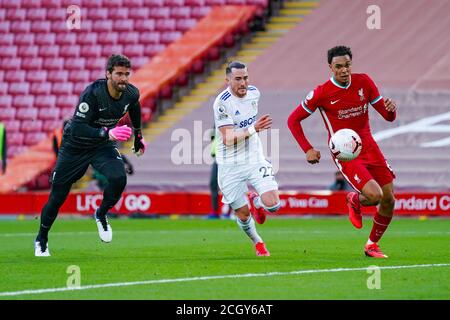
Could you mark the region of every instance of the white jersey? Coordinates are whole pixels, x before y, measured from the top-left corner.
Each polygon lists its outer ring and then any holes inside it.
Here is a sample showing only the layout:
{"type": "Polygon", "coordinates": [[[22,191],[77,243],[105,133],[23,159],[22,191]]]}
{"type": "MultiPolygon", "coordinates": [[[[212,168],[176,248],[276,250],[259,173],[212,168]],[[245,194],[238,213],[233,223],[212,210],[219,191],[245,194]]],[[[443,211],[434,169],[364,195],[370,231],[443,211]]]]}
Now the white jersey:
{"type": "Polygon", "coordinates": [[[252,125],[256,122],[258,110],[258,103],[260,96],[259,90],[253,86],[248,86],[246,97],[240,98],[232,94],[229,87],[218,95],[214,103],[214,115],[216,131],[217,143],[216,160],[218,164],[250,164],[266,160],[265,159],[261,142],[258,134],[254,134],[248,138],[239,142],[235,145],[227,146],[223,143],[223,139],[219,128],[228,125],[233,125],[235,130],[244,129],[252,125]]]}

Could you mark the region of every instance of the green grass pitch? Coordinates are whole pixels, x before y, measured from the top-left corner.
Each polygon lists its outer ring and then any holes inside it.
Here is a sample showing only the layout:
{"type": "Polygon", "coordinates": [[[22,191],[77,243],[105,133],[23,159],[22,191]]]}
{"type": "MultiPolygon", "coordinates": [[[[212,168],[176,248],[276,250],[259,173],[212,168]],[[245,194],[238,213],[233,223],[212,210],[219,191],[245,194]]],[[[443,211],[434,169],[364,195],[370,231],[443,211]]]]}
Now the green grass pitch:
{"type": "Polygon", "coordinates": [[[257,257],[250,241],[232,220],[206,220],[198,218],[172,220],[167,218],[155,219],[110,219],[113,230],[113,241],[109,244],[100,243],[94,219],[75,219],[59,218],[50,233],[49,246],[52,256],[48,258],[34,258],[33,243],[39,220],[0,220],[0,240],[2,244],[0,252],[0,299],[89,299],[216,300],[341,299],[450,299],[450,219],[437,218],[422,220],[415,218],[395,218],[379,245],[390,259],[373,259],[364,256],[363,249],[372,225],[370,219],[365,219],[363,229],[356,231],[345,217],[326,218],[271,218],[257,228],[271,253],[271,257],[257,257]],[[75,274],[67,273],[69,266],[79,268],[81,290],[67,290],[68,279],[75,274]],[[374,280],[375,273],[366,271],[369,266],[379,266],[379,277],[374,280]]]}

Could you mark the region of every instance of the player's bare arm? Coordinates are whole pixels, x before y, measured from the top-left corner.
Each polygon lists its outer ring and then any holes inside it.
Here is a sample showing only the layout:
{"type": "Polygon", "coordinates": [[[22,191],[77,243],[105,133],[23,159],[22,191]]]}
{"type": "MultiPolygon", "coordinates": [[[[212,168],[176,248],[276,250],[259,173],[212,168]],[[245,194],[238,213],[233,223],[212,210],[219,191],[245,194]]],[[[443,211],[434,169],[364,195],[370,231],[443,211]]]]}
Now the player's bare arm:
{"type": "Polygon", "coordinates": [[[243,140],[258,132],[271,128],[272,122],[272,118],[267,114],[261,117],[256,121],[254,125],[244,129],[235,130],[233,125],[229,125],[221,127],[219,129],[222,135],[224,144],[228,146],[234,145],[243,140]]]}

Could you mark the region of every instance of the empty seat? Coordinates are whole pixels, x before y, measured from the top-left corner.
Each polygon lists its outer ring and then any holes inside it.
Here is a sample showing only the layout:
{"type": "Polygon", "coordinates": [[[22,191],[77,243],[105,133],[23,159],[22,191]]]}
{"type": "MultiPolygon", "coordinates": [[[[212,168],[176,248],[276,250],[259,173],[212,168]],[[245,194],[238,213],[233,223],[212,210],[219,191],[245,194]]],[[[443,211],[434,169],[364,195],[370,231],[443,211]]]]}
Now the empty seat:
{"type": "Polygon", "coordinates": [[[117,19],[121,20],[128,19],[128,8],[124,7],[119,7],[115,8],[112,8],[108,10],[108,18],[111,19],[117,19]]]}
{"type": "MultiPolygon", "coordinates": [[[[34,96],[30,95],[18,95],[13,98],[13,107],[18,108],[29,108],[33,107],[34,101],[34,96]]],[[[22,119],[21,118],[19,114],[22,111],[18,111],[17,118],[20,119],[22,119]]]]}
{"type": "Polygon", "coordinates": [[[190,7],[172,7],[170,10],[170,16],[173,18],[178,18],[176,19],[184,18],[188,18],[190,17],[191,9],[190,7]]]}
{"type": "MultiPolygon", "coordinates": [[[[126,56],[131,58],[134,57],[138,57],[143,55],[144,53],[144,45],[138,44],[134,44],[132,45],[128,45],[124,46],[123,51],[123,52],[126,56]]],[[[134,64],[134,61],[132,61],[132,64],[134,64]]]]}
{"type": "Polygon", "coordinates": [[[1,64],[2,62],[2,66],[3,70],[19,70],[21,67],[22,62],[21,58],[16,58],[18,57],[9,58],[9,57],[7,58],[3,58],[1,64]]]}
{"type": "Polygon", "coordinates": [[[226,0],[205,0],[205,5],[208,6],[222,6],[226,4],[226,0]]]}
{"type": "MultiPolygon", "coordinates": [[[[46,10],[46,12],[47,20],[52,21],[56,21],[60,23],[61,25],[61,22],[66,20],[67,16],[66,10],[63,9],[59,7],[57,8],[50,8],[46,10]]],[[[53,23],[52,26],[53,28],[53,23]]]]}
{"type": "MultiPolygon", "coordinates": [[[[103,0],[102,3],[103,7],[110,8],[115,8],[122,7],[122,0],[103,0]]],[[[126,0],[125,1],[126,3],[126,0]]]]}
{"type": "Polygon", "coordinates": [[[19,83],[10,82],[9,84],[8,93],[14,96],[15,95],[27,95],[29,91],[29,84],[25,82],[17,82],[19,83]]]}
{"type": "Polygon", "coordinates": [[[10,31],[10,22],[8,21],[1,21],[0,19],[0,33],[9,33],[10,31]]]}
{"type": "Polygon", "coordinates": [[[156,22],[155,27],[157,31],[175,31],[176,27],[176,20],[174,19],[157,19],[156,22]]]}
{"type": "Polygon", "coordinates": [[[115,44],[118,42],[118,34],[113,32],[100,32],[102,33],[98,33],[98,44],[104,45],[108,45],[115,44]]]}
{"type": "MultiPolygon", "coordinates": [[[[21,6],[22,8],[33,9],[40,8],[41,4],[42,5],[41,0],[28,0],[24,1],[19,1],[21,2],[21,6]]],[[[48,0],[43,0],[42,2],[46,2],[48,0]]]]}
{"type": "Polygon", "coordinates": [[[34,95],[45,95],[50,94],[51,90],[51,83],[47,82],[34,82],[36,83],[32,83],[30,89],[30,93],[34,95]]]}
{"type": "Polygon", "coordinates": [[[38,70],[42,69],[43,63],[43,58],[38,57],[34,58],[28,58],[28,57],[22,59],[22,68],[26,70],[38,70]]]}
{"type": "Polygon", "coordinates": [[[5,33],[0,33],[0,45],[2,45],[9,46],[13,44],[14,36],[13,34],[5,33]]]}
{"type": "Polygon", "coordinates": [[[55,39],[55,44],[60,45],[71,45],[75,44],[77,40],[77,36],[75,33],[67,32],[65,33],[60,33],[56,34],[55,39]]]}
{"type": "Polygon", "coordinates": [[[59,70],[63,69],[64,65],[64,59],[62,58],[46,58],[43,63],[43,67],[48,70],[59,70]]]}
{"type": "Polygon", "coordinates": [[[74,114],[75,106],[68,108],[63,108],[61,109],[61,113],[60,115],[61,119],[65,119],[72,118],[72,117],[74,114]]]}
{"type": "Polygon", "coordinates": [[[166,44],[172,43],[182,37],[182,33],[178,31],[170,31],[168,32],[163,32],[161,35],[161,43],[166,44]]]}
{"type": "Polygon", "coordinates": [[[108,17],[108,9],[104,8],[89,8],[87,11],[87,17],[92,20],[96,20],[107,19],[108,17]]]}
{"type": "Polygon", "coordinates": [[[41,46],[39,49],[39,54],[41,57],[48,58],[50,57],[53,58],[57,57],[59,53],[59,46],[49,45],[45,45],[47,46],[41,46]]]}
{"type": "Polygon", "coordinates": [[[7,9],[6,12],[6,19],[10,21],[22,21],[26,20],[26,14],[27,10],[25,9],[7,9]]]}
{"type": "Polygon", "coordinates": [[[47,10],[51,8],[60,8],[61,6],[61,1],[59,0],[46,0],[41,3],[41,7],[48,8],[47,10]]]}
{"type": "Polygon", "coordinates": [[[124,19],[122,20],[118,20],[114,21],[113,25],[113,29],[116,31],[120,32],[129,31],[133,30],[133,26],[134,24],[133,20],[129,19],[124,19]]]}
{"type": "Polygon", "coordinates": [[[134,20],[146,19],[149,15],[149,8],[143,7],[132,7],[134,8],[130,8],[128,12],[128,18],[134,20]]]}
{"type": "Polygon", "coordinates": [[[37,57],[38,53],[39,47],[34,45],[20,45],[22,46],[18,46],[18,53],[17,51],[18,56],[23,57],[37,57]]]}
{"type": "MultiPolygon", "coordinates": [[[[51,31],[56,34],[61,33],[63,33],[72,32],[72,31],[68,29],[66,23],[62,23],[62,21],[65,21],[66,18],[64,16],[63,20],[58,20],[51,21],[51,31]]],[[[64,11],[65,13],[65,10],[64,11]]]]}
{"type": "Polygon", "coordinates": [[[12,96],[8,95],[5,95],[4,92],[1,96],[0,94],[0,104],[1,106],[10,107],[12,104],[13,99],[12,96]]]}
{"type": "Polygon", "coordinates": [[[113,22],[109,20],[97,20],[93,22],[92,29],[93,32],[106,32],[111,31],[113,26],[113,22]]]}
{"type": "Polygon", "coordinates": [[[30,132],[25,134],[24,143],[24,145],[29,146],[35,145],[46,138],[47,138],[47,134],[42,132],[30,132]]]}
{"type": "MultiPolygon", "coordinates": [[[[61,127],[62,126],[62,122],[60,117],[59,119],[55,119],[43,120],[43,129],[44,131],[49,133],[52,132],[56,129],[61,127]]],[[[58,108],[57,110],[59,110],[58,108]]]]}
{"type": "Polygon", "coordinates": [[[191,17],[194,18],[199,19],[207,15],[212,9],[211,7],[205,6],[203,7],[192,7],[191,10],[191,17]]]}
{"type": "MultiPolygon", "coordinates": [[[[6,70],[5,76],[8,82],[24,82],[26,73],[24,70],[8,70],[7,72],[6,70]]],[[[0,90],[0,92],[7,92],[4,90],[0,90]]],[[[6,83],[5,84],[6,86],[6,83]]]]}
{"type": "Polygon", "coordinates": [[[42,131],[43,121],[41,120],[35,119],[37,120],[23,120],[21,124],[21,128],[20,131],[25,133],[30,132],[38,132],[42,131]]]}
{"type": "Polygon", "coordinates": [[[140,36],[140,42],[145,45],[150,44],[158,44],[160,41],[161,34],[158,32],[145,32],[147,33],[142,33],[140,36]]]}
{"type": "Polygon", "coordinates": [[[19,45],[30,45],[34,44],[34,34],[26,33],[18,33],[14,35],[14,44],[19,45]]]}
{"type": "Polygon", "coordinates": [[[16,57],[17,55],[17,47],[15,46],[1,45],[0,48],[0,58],[12,57],[16,57]]]}
{"type": "Polygon", "coordinates": [[[92,45],[97,44],[97,35],[96,33],[88,32],[81,32],[77,34],[77,43],[81,45],[92,45]]]}
{"type": "Polygon", "coordinates": [[[82,6],[90,9],[93,8],[98,8],[102,7],[102,4],[100,0],[95,1],[89,0],[81,0],[82,2],[82,6]]]}
{"type": "Polygon", "coordinates": [[[67,58],[70,57],[76,57],[80,56],[80,47],[77,45],[62,45],[64,46],[60,46],[60,56],[63,57],[67,58]]]}
{"type": "Polygon", "coordinates": [[[33,108],[29,107],[27,108],[23,108],[17,111],[16,115],[16,119],[21,120],[30,120],[37,119],[38,111],[38,109],[37,108],[33,108]]]}
{"type": "Polygon", "coordinates": [[[44,33],[38,34],[36,32],[35,37],[35,44],[40,45],[53,45],[55,42],[56,35],[52,33],[46,34],[48,33],[44,33]]]}
{"type": "MultiPolygon", "coordinates": [[[[0,92],[5,93],[8,91],[8,84],[3,82],[0,82],[0,92]]],[[[0,108],[2,107],[0,104],[0,108]]]]}
{"type": "Polygon", "coordinates": [[[76,106],[77,106],[79,99],[80,98],[76,95],[73,94],[65,96],[60,96],[56,98],[56,106],[61,109],[68,108],[70,109],[72,114],[73,114],[74,111],[76,106]]]}
{"type": "Polygon", "coordinates": [[[24,143],[24,133],[20,132],[9,132],[7,135],[8,150],[9,152],[10,146],[22,146],[24,143]]]}
{"type": "Polygon", "coordinates": [[[144,65],[149,61],[149,58],[145,56],[141,56],[139,57],[133,57],[132,64],[133,69],[138,69],[144,65]]]}
{"type": "Polygon", "coordinates": [[[60,109],[55,106],[51,107],[41,108],[39,110],[38,117],[39,119],[44,120],[55,120],[59,119],[60,113],[60,109]]]}
{"type": "Polygon", "coordinates": [[[75,94],[78,99],[79,94],[84,91],[88,84],[89,83],[79,82],[78,83],[74,83],[73,92],[74,96],[75,94]]]}
{"type": "Polygon", "coordinates": [[[164,2],[166,6],[173,7],[180,7],[184,6],[185,2],[184,0],[165,0],[164,2]]]}
{"type": "MultiPolygon", "coordinates": [[[[90,81],[94,81],[98,79],[104,79],[105,77],[105,70],[103,69],[98,69],[94,70],[91,70],[90,73],[90,81]]],[[[79,91],[75,91],[75,89],[74,88],[74,93],[81,93],[83,89],[82,89],[79,91]]],[[[135,64],[135,60],[132,61],[132,66],[136,65],[135,64]]]]}
{"type": "Polygon", "coordinates": [[[62,83],[53,83],[52,88],[52,93],[55,95],[68,95],[72,93],[73,84],[69,82],[69,83],[64,82],[62,83]]]}
{"type": "Polygon", "coordinates": [[[122,52],[122,45],[106,45],[102,47],[102,55],[106,57],[111,55],[112,54],[121,54],[122,52]]]}
{"type": "Polygon", "coordinates": [[[68,71],[64,70],[50,70],[47,75],[47,79],[49,82],[53,82],[57,83],[62,82],[66,82],[68,79],[68,71]]]}
{"type": "Polygon", "coordinates": [[[147,7],[163,7],[165,5],[164,0],[143,0],[143,5],[147,7]]]}
{"type": "Polygon", "coordinates": [[[195,6],[202,7],[205,5],[205,0],[184,0],[186,6],[195,7],[195,6]]]}
{"type": "Polygon", "coordinates": [[[149,44],[144,47],[144,54],[147,56],[151,57],[161,52],[165,49],[165,45],[163,44],[149,44]]]}
{"type": "Polygon", "coordinates": [[[30,82],[32,86],[34,82],[35,83],[41,83],[47,81],[47,71],[45,70],[38,70],[40,71],[35,71],[27,72],[26,75],[26,81],[30,82]]]}
{"type": "Polygon", "coordinates": [[[137,32],[133,32],[133,31],[131,32],[127,32],[121,33],[119,38],[118,40],[119,44],[125,45],[126,44],[137,44],[139,41],[139,33],[137,32]]]}
{"type": "Polygon", "coordinates": [[[56,97],[52,95],[38,95],[37,97],[36,95],[34,102],[34,106],[39,109],[41,108],[52,107],[56,106],[56,97]]]}
{"type": "Polygon", "coordinates": [[[86,60],[85,68],[89,70],[104,70],[106,65],[106,60],[105,58],[89,57],[86,60]]]}
{"type": "Polygon", "coordinates": [[[143,19],[141,20],[135,20],[134,22],[134,26],[135,30],[141,32],[141,34],[142,36],[143,34],[142,32],[153,31],[155,30],[155,20],[153,19],[143,19]]]}
{"type": "Polygon", "coordinates": [[[89,79],[90,74],[88,70],[73,70],[69,72],[69,77],[70,81],[75,82],[81,82],[86,83],[90,80],[89,79]]]}
{"type": "Polygon", "coordinates": [[[170,8],[166,7],[159,7],[155,8],[151,8],[150,11],[149,16],[150,18],[161,19],[169,18],[170,16],[170,8]]]}
{"type": "MultiPolygon", "coordinates": [[[[83,70],[85,67],[86,59],[81,57],[77,57],[79,58],[68,58],[64,60],[64,68],[68,70],[83,70]]],[[[70,76],[69,74],[69,80],[72,80],[70,76]]]]}
{"type": "Polygon", "coordinates": [[[27,11],[26,15],[28,20],[32,21],[41,20],[41,21],[46,20],[46,9],[42,8],[34,8],[31,10],[27,10],[27,11]]]}
{"type": "Polygon", "coordinates": [[[31,30],[35,33],[45,33],[50,32],[51,26],[51,22],[49,21],[33,21],[31,24],[31,30]]]}
{"type": "Polygon", "coordinates": [[[9,120],[14,120],[16,114],[16,110],[18,109],[12,108],[8,106],[8,107],[0,109],[0,121],[9,120]]]}
{"type": "Polygon", "coordinates": [[[16,9],[20,8],[21,4],[21,1],[2,1],[2,7],[6,9],[16,9]]]}
{"type": "MultiPolygon", "coordinates": [[[[19,120],[8,120],[4,119],[3,122],[8,132],[8,134],[10,134],[14,132],[19,132],[20,130],[20,125],[21,121],[19,120]]],[[[15,111],[12,112],[16,113],[16,109],[10,109],[15,111]]]]}
{"type": "Polygon", "coordinates": [[[176,29],[177,31],[181,31],[183,32],[188,30],[192,28],[197,24],[197,20],[192,18],[188,18],[190,19],[177,19],[176,24],[176,29]]]}
{"type": "Polygon", "coordinates": [[[99,45],[82,45],[81,48],[80,55],[86,57],[100,57],[102,54],[102,47],[99,45]]]}

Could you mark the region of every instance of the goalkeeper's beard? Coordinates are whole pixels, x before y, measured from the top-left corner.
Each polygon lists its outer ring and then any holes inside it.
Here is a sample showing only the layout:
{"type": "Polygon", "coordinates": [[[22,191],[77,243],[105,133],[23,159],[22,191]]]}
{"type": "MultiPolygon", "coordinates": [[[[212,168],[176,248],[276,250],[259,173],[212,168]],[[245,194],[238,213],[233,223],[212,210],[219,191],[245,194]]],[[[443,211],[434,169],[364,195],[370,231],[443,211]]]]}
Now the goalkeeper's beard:
{"type": "Polygon", "coordinates": [[[117,91],[120,92],[122,92],[126,90],[128,84],[126,83],[120,83],[113,81],[111,81],[112,83],[113,88],[117,91]]]}

